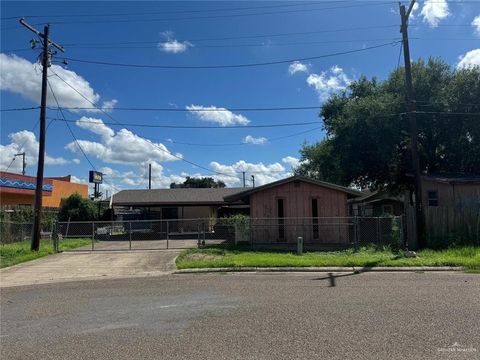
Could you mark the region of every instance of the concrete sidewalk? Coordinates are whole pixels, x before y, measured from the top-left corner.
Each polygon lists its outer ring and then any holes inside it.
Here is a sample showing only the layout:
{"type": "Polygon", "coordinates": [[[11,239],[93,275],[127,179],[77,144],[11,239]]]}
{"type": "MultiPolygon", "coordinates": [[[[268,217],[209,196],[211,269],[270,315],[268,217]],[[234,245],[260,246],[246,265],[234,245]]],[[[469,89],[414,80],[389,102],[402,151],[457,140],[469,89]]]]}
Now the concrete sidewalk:
{"type": "Polygon", "coordinates": [[[175,259],[180,251],[175,250],[151,251],[135,251],[113,251],[91,252],[66,252],[15,265],[11,267],[0,269],[0,288],[6,287],[80,280],[114,278],[161,275],[170,273],[175,270],[175,259]]]}

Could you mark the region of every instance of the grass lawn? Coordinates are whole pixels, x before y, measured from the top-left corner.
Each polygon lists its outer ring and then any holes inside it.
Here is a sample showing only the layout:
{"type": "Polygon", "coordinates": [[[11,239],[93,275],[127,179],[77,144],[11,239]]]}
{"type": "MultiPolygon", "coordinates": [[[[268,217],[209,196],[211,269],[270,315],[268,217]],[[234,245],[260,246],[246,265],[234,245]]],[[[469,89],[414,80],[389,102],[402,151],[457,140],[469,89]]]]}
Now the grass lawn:
{"type": "Polygon", "coordinates": [[[189,249],[182,252],[176,260],[177,269],[198,268],[243,267],[324,267],[329,266],[333,267],[340,266],[370,267],[381,266],[389,267],[428,266],[461,266],[474,271],[480,269],[480,247],[469,246],[442,250],[422,250],[417,252],[418,258],[406,258],[400,253],[395,253],[389,250],[378,250],[371,248],[363,248],[356,252],[354,250],[306,252],[300,256],[290,252],[277,252],[255,251],[214,248],[196,249],[189,249]]]}
{"type": "MultiPolygon", "coordinates": [[[[24,241],[15,243],[0,245],[0,268],[11,266],[19,263],[36,259],[47,255],[54,254],[52,240],[42,240],[40,246],[40,250],[37,252],[30,250],[30,241],[24,241]]],[[[60,241],[62,251],[91,244],[91,239],[69,239],[66,241],[60,241]]]]}

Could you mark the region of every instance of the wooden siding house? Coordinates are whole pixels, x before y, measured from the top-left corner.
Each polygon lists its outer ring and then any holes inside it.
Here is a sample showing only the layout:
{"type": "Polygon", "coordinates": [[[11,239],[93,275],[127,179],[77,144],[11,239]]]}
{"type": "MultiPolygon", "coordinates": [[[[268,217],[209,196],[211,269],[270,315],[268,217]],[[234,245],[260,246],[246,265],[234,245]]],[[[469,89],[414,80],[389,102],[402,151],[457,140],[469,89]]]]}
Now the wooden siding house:
{"type": "Polygon", "coordinates": [[[241,201],[250,206],[251,230],[251,240],[257,244],[268,243],[295,243],[298,236],[303,236],[305,244],[347,244],[349,240],[349,226],[347,221],[348,211],[347,199],[360,196],[361,192],[333,184],[298,176],[288,178],[225,197],[226,202],[236,202],[241,201]]]}

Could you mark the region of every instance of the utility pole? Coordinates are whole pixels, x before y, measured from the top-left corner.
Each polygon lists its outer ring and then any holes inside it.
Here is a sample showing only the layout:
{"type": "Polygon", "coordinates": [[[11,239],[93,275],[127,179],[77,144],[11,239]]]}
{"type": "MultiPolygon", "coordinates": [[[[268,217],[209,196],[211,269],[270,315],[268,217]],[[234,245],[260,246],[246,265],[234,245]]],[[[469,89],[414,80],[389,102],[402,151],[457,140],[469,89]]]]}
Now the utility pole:
{"type": "MultiPolygon", "coordinates": [[[[42,33],[25,22],[24,18],[21,18],[19,23],[37,35],[42,41],[42,74],[41,97],[40,120],[39,147],[38,163],[35,194],[34,215],[34,224],[31,245],[31,251],[39,251],[41,232],[42,204],[44,170],[45,148],[46,118],[47,89],[48,69],[51,65],[50,52],[50,45],[51,45],[63,52],[64,50],[63,46],[57,44],[49,39],[49,25],[44,25],[44,32],[42,33]]],[[[36,44],[35,40],[33,40],[33,44],[36,44]]]]}
{"type": "Polygon", "coordinates": [[[23,160],[22,165],[22,175],[25,175],[26,171],[26,153],[24,152],[16,154],[15,153],[14,157],[18,156],[22,156],[23,160]]]}
{"type": "Polygon", "coordinates": [[[254,189],[255,185],[255,179],[254,175],[251,175],[252,186],[254,189]]]}
{"type": "Polygon", "coordinates": [[[416,106],[414,98],[413,86],[411,68],[411,64],[408,35],[408,19],[416,0],[412,0],[407,11],[404,6],[399,2],[401,19],[401,27],[400,31],[402,34],[405,69],[406,89],[406,97],[409,120],[411,143],[412,166],[414,174],[415,206],[417,243],[420,248],[425,247],[424,222],[422,191],[421,177],[418,150],[418,131],[416,117],[416,106]]]}
{"type": "Polygon", "coordinates": [[[151,164],[149,164],[149,179],[148,188],[150,191],[151,187],[151,164]]]}
{"type": "Polygon", "coordinates": [[[246,185],[246,180],[245,175],[246,177],[245,171],[242,172],[243,178],[243,185],[244,189],[246,185]]]}

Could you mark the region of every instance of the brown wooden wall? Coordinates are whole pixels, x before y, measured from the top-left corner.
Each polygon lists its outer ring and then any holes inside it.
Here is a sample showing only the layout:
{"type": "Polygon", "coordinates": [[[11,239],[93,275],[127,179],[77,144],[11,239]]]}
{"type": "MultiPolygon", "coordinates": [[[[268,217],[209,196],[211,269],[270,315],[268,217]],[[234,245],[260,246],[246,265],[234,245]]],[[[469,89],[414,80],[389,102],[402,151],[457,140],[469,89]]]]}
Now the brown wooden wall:
{"type": "Polygon", "coordinates": [[[438,206],[444,206],[451,207],[456,206],[465,207],[478,206],[480,199],[480,184],[476,184],[472,183],[468,184],[452,184],[432,181],[427,179],[422,179],[423,203],[428,207],[428,191],[438,191],[438,206]]]}
{"type": "MultiPolygon", "coordinates": [[[[277,201],[280,197],[284,199],[284,218],[312,218],[312,199],[316,197],[318,206],[318,217],[348,217],[347,202],[347,193],[300,181],[298,182],[291,182],[262,190],[250,196],[250,215],[251,219],[262,218],[273,218],[272,220],[263,222],[264,226],[259,225],[253,227],[253,241],[271,243],[282,241],[279,237],[279,222],[275,220],[278,216],[277,201]]],[[[298,236],[304,236],[304,243],[338,244],[348,243],[348,226],[345,221],[337,219],[326,220],[320,220],[318,229],[319,239],[314,238],[313,225],[292,225],[293,221],[285,220],[285,242],[294,242],[298,236]]],[[[306,223],[311,224],[311,221],[306,223]]]]}

